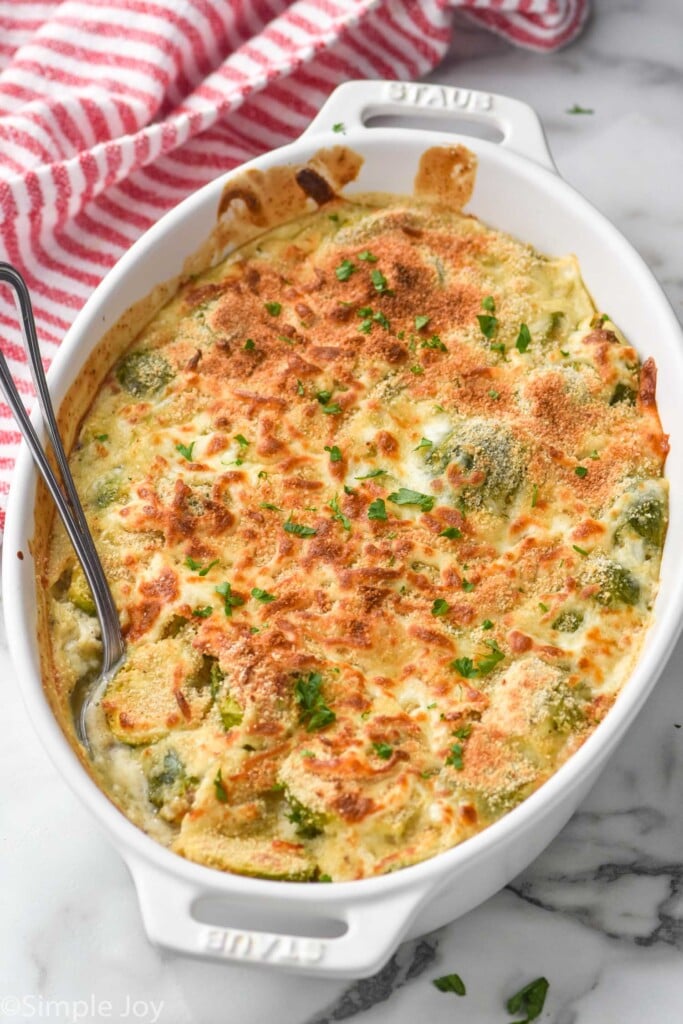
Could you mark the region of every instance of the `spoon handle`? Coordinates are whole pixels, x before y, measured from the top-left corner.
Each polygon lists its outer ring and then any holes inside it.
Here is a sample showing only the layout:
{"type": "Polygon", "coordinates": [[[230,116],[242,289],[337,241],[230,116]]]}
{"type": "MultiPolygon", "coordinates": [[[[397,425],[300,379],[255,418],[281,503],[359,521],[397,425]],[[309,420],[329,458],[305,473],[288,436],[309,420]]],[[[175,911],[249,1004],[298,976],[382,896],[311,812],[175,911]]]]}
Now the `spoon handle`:
{"type": "Polygon", "coordinates": [[[23,340],[44,423],[53,448],[63,484],[61,485],[50,463],[45,450],[29,418],[3,353],[0,350],[0,387],[41,475],[47,486],[81,565],[92,594],[102,632],[103,658],[102,673],[107,673],[123,657],[124,645],[117,610],[98,555],[70,470],[59,432],[41,360],[32,308],[27,287],[20,273],[9,264],[0,261],[0,282],[8,285],[13,289],[19,315],[23,340]]]}

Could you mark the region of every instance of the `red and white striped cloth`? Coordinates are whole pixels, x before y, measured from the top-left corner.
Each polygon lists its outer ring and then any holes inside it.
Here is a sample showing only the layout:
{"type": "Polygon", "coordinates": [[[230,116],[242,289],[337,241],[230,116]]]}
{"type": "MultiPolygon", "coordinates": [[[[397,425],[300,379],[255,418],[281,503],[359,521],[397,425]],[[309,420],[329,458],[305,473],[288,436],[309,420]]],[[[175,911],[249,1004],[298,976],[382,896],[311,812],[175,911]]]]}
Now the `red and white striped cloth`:
{"type": "MultiPolygon", "coordinates": [[[[47,365],[84,300],[122,253],[167,210],[211,178],[265,150],[282,145],[300,133],[338,82],[356,78],[418,79],[440,62],[450,45],[452,13],[457,9],[514,43],[539,51],[553,50],[573,40],[584,24],[589,0],[105,0],[0,0],[0,256],[23,272],[32,294],[42,351],[47,365]]],[[[18,338],[14,305],[8,290],[0,287],[0,342],[22,393],[31,401],[33,391],[18,338]]],[[[0,403],[0,532],[4,523],[4,507],[19,437],[6,405],[0,403]]]]}

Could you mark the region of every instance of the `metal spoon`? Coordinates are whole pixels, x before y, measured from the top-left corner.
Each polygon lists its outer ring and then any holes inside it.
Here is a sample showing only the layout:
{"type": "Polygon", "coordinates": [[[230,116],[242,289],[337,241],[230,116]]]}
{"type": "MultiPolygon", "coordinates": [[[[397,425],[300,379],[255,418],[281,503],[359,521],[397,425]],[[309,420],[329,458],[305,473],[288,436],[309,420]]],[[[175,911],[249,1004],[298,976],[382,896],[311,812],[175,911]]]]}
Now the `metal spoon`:
{"type": "Polygon", "coordinates": [[[93,597],[101,630],[103,653],[100,675],[87,677],[76,685],[71,695],[71,705],[77,737],[88,752],[92,754],[87,732],[86,714],[93,696],[118,667],[126,651],[117,612],[70,470],[59,432],[41,360],[35,325],[28,288],[20,273],[9,264],[0,261],[0,282],[9,285],[13,290],[19,316],[23,340],[43,419],[60,472],[61,484],[51,465],[41,442],[29,418],[4,356],[0,350],[0,387],[28,446],[35,463],[54,500],[59,514],[81,565],[93,597]]]}

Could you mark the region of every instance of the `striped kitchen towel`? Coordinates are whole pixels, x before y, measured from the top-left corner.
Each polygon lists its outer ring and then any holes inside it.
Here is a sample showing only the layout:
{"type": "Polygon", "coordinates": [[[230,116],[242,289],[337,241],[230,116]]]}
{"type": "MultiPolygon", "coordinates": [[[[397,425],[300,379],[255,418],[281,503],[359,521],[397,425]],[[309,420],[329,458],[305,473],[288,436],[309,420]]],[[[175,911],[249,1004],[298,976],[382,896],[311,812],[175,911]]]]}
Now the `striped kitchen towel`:
{"type": "MultiPolygon", "coordinates": [[[[0,257],[14,264],[24,275],[32,293],[42,349],[47,366],[68,327],[94,287],[133,241],[166,211],[215,176],[268,149],[284,144],[300,133],[338,82],[356,78],[418,79],[440,62],[448,48],[456,8],[514,43],[539,51],[553,50],[573,40],[585,22],[588,0],[152,0],[0,0],[0,257]]],[[[0,287],[0,343],[22,392],[31,403],[32,389],[18,337],[12,296],[0,287]]],[[[19,436],[6,405],[0,403],[0,528],[19,436]]]]}

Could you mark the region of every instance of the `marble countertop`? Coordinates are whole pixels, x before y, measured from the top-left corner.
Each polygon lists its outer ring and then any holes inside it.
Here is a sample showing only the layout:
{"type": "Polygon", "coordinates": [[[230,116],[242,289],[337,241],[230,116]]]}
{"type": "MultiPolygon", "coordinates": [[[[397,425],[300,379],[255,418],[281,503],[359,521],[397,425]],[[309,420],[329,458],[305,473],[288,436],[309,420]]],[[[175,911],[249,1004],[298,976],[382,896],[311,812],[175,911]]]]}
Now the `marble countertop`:
{"type": "MultiPolygon", "coordinates": [[[[429,1020],[489,1024],[510,1020],[504,1000],[525,983],[544,974],[551,984],[541,1020],[549,1024],[681,1024],[683,1014],[683,642],[679,644],[654,693],[587,800],[547,851],[506,889],[467,916],[433,934],[405,944],[376,977],[354,983],[299,979],[264,970],[184,959],[151,947],[144,934],[132,882],[116,851],[58,775],[36,739],[16,691],[4,636],[0,636],[0,665],[4,723],[0,763],[0,1018],[97,1021],[102,1019],[156,1021],[166,1024],[323,1024],[352,1019],[359,1024],[429,1020]],[[468,985],[466,997],[440,994],[430,979],[456,971],[468,985]]],[[[649,262],[680,316],[682,311],[683,167],[683,9],[678,0],[595,0],[596,13],[584,36],[567,50],[549,57],[522,52],[460,20],[450,57],[430,78],[435,82],[506,93],[532,103],[542,117],[560,173],[611,219],[649,262]],[[593,114],[568,115],[574,103],[593,110],[593,114]]]]}

